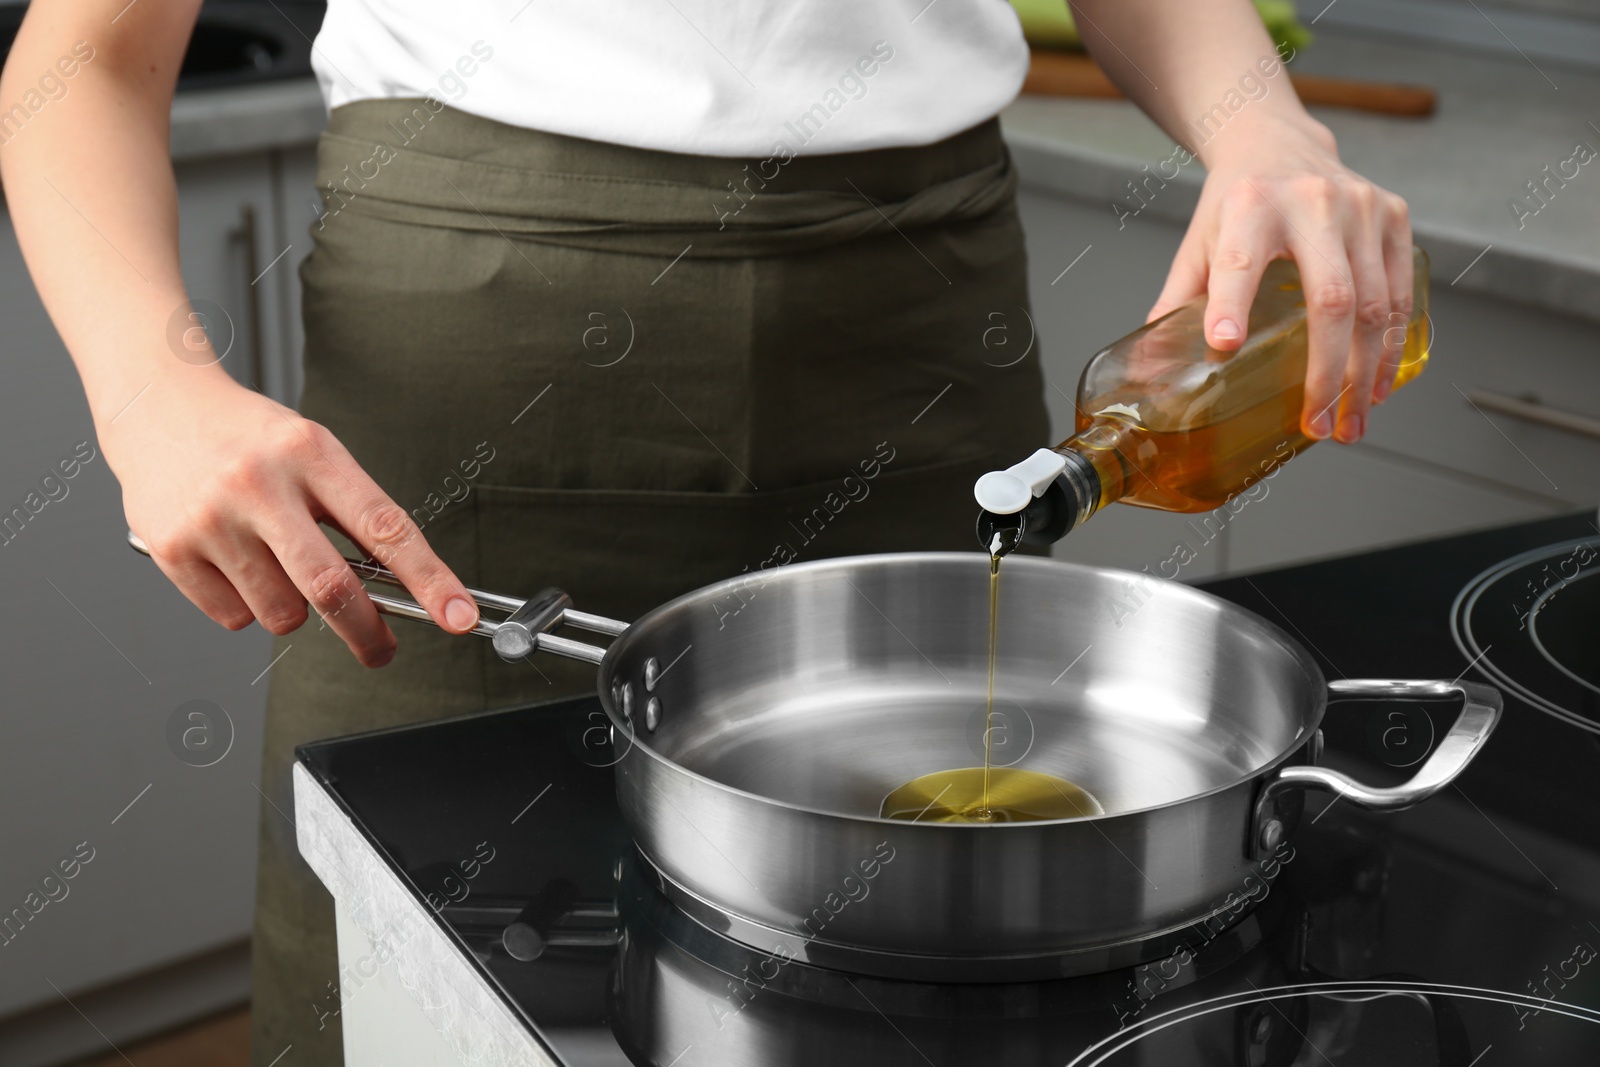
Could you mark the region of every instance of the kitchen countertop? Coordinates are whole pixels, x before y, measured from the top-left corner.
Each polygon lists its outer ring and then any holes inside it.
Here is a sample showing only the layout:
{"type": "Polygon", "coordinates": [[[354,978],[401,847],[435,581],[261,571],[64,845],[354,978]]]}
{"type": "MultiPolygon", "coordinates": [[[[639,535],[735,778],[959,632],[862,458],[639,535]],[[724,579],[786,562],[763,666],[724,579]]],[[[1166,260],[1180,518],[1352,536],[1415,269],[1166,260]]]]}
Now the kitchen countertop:
{"type": "MultiPolygon", "coordinates": [[[[1600,322],[1600,159],[1583,167],[1521,230],[1508,204],[1548,163],[1553,169],[1569,158],[1580,140],[1600,150],[1600,112],[1586,113],[1584,104],[1600,98],[1600,74],[1541,61],[1538,68],[1522,60],[1321,29],[1294,65],[1297,70],[1366,79],[1427,84],[1440,94],[1437,114],[1425,119],[1391,118],[1326,107],[1313,111],[1334,130],[1349,165],[1409,199],[1417,239],[1433,256],[1435,284],[1469,289],[1600,322]]],[[[1026,186],[1110,206],[1128,196],[1127,182],[1172,156],[1173,141],[1128,102],[1023,96],[1003,112],[1003,124],[1026,186]]],[[[172,152],[177,161],[314,143],[326,120],[315,80],[303,79],[241,88],[183,93],[173,105],[172,152]]],[[[1129,224],[1186,222],[1197,198],[1202,173],[1189,165],[1129,224]]]]}
{"type": "MultiPolygon", "coordinates": [[[[1346,164],[1409,200],[1417,241],[1431,253],[1435,287],[1444,287],[1470,266],[1454,285],[1600,322],[1600,158],[1583,167],[1520,231],[1509,204],[1548,163],[1553,170],[1570,157],[1579,140],[1600,151],[1600,109],[1584,110],[1600,98],[1600,75],[1541,61],[1538,69],[1514,55],[1508,59],[1432,46],[1321,30],[1293,65],[1298,72],[1431,86],[1439,92],[1436,114],[1422,119],[1397,118],[1322,107],[1311,109],[1336,134],[1346,164]]],[[[1138,206],[1126,184],[1171,157],[1175,142],[1127,101],[1083,100],[1023,96],[1001,114],[1024,185],[1085,200],[1138,206]]],[[[1184,225],[1195,205],[1204,172],[1189,165],[1128,226],[1154,219],[1184,225]]]]}
{"type": "Polygon", "coordinates": [[[298,78],[230,88],[183,91],[175,97],[171,115],[171,156],[175,163],[314,144],[328,121],[319,88],[314,78],[298,78]]]}

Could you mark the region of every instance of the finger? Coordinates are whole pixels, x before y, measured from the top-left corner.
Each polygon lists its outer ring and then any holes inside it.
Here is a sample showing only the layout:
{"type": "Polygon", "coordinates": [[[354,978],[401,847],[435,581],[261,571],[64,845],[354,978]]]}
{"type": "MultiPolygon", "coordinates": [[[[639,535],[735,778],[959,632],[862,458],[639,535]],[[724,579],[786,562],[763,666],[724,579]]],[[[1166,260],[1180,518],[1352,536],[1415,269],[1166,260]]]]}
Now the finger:
{"type": "Polygon", "coordinates": [[[329,518],[376,561],[391,569],[439,627],[456,634],[468,633],[477,625],[479,612],[464,585],[430,548],[410,515],[384,493],[330,433],[318,446],[329,462],[312,470],[308,489],[329,518]]]}
{"type": "Polygon", "coordinates": [[[1374,403],[1382,403],[1390,393],[1397,372],[1405,356],[1409,321],[1414,308],[1414,272],[1413,241],[1408,208],[1404,200],[1397,195],[1384,193],[1382,218],[1383,254],[1391,304],[1389,325],[1384,334],[1385,352],[1373,393],[1374,403]]]}
{"type": "Polygon", "coordinates": [[[348,647],[360,662],[369,667],[383,666],[392,659],[397,646],[394,634],[379,614],[355,573],[305,510],[286,513],[293,516],[281,529],[273,531],[271,542],[273,549],[295,587],[321,618],[348,647]]]}
{"type": "Polygon", "coordinates": [[[1338,410],[1336,440],[1348,444],[1358,441],[1365,432],[1373,392],[1384,350],[1384,334],[1389,325],[1390,293],[1382,251],[1382,240],[1372,204],[1359,207],[1349,229],[1347,248],[1354,283],[1356,308],[1352,342],[1347,358],[1343,394],[1338,410]]]}
{"type": "Polygon", "coordinates": [[[1240,184],[1225,199],[1206,284],[1208,296],[1204,320],[1206,341],[1213,348],[1224,351],[1236,350],[1242,343],[1248,328],[1249,314],[1272,251],[1280,243],[1276,236],[1278,217],[1249,184],[1240,184]]]}
{"type": "Polygon", "coordinates": [[[211,560],[241,596],[263,628],[275,635],[287,634],[302,625],[308,617],[306,601],[284,570],[272,549],[252,533],[234,541],[212,547],[211,560]]]}
{"type": "Polygon", "coordinates": [[[204,614],[227,629],[235,631],[243,629],[256,619],[254,614],[235,588],[213,564],[200,558],[186,558],[183,554],[158,552],[152,545],[151,558],[174,585],[204,614]]]}
{"type": "Polygon", "coordinates": [[[1315,441],[1331,436],[1352,343],[1355,302],[1355,290],[1342,234],[1330,224],[1295,236],[1290,246],[1300,272],[1307,308],[1308,362],[1301,430],[1315,441]]]}
{"type": "Polygon", "coordinates": [[[1208,265],[1204,243],[1192,230],[1184,239],[1175,256],[1162,290],[1156,302],[1147,314],[1146,322],[1154,321],[1205,293],[1208,265]]]}

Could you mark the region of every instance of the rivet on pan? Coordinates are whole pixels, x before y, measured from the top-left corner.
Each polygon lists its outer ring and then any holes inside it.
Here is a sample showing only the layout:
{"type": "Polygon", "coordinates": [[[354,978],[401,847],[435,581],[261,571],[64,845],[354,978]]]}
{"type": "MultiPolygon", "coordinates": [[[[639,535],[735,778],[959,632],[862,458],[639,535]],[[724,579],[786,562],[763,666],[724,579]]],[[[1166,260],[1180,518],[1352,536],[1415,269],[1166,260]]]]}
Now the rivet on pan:
{"type": "Polygon", "coordinates": [[[633,706],[633,691],[630,683],[621,682],[620,694],[617,700],[617,705],[625,722],[631,722],[633,706]]]}
{"type": "Polygon", "coordinates": [[[643,670],[643,683],[646,693],[654,692],[659,676],[659,663],[655,657],[649,657],[645,663],[643,670]]]}
{"type": "Polygon", "coordinates": [[[660,724],[662,712],[662,705],[659,698],[652,696],[647,702],[645,710],[645,723],[648,731],[654,732],[660,724]]]}
{"type": "Polygon", "coordinates": [[[1266,850],[1274,849],[1283,841],[1285,829],[1284,825],[1279,819],[1270,819],[1262,827],[1260,834],[1261,847],[1266,850]]]}

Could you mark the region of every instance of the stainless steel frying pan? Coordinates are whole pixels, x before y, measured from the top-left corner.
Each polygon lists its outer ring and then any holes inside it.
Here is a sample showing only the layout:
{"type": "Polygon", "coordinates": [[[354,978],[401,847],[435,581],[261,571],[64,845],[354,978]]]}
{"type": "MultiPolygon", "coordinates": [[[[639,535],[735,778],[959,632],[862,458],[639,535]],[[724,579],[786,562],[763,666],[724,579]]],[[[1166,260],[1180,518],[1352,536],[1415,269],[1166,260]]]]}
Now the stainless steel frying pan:
{"type": "MultiPolygon", "coordinates": [[[[989,560],[980,554],[930,553],[855,557],[784,566],[708,586],[650,611],[632,625],[576,611],[565,593],[549,589],[528,600],[474,592],[487,617],[477,628],[509,662],[543,651],[598,664],[598,693],[613,726],[619,807],[664,891],[703,924],[759,949],[853,971],[939,980],[996,980],[1100,971],[1160,957],[1197,927],[1239,919],[1283,864],[1305,789],[1327,790],[1362,808],[1403,809],[1428,797],[1462,773],[1497,724],[1501,695],[1488,686],[1463,681],[1325,680],[1310,655],[1274,625],[1224,600],[1170,581],[1142,582],[1137,610],[1126,612],[1131,574],[1012,555],[1002,569],[995,705],[1007,726],[1003,763],[1063,776],[1096,796],[1106,813],[1077,819],[983,825],[892,821],[878,817],[884,796],[916,775],[980,763],[987,661],[989,560]],[[1408,782],[1376,788],[1316,763],[1329,696],[1342,700],[1461,699],[1462,712],[1408,782]],[[552,633],[561,625],[615,636],[606,649],[552,633]],[[1125,607],[1113,626],[1112,600],[1125,607]]],[[[428,622],[414,602],[371,593],[381,612],[428,622]]],[[[364,581],[399,585],[386,569],[352,561],[364,581]]]]}

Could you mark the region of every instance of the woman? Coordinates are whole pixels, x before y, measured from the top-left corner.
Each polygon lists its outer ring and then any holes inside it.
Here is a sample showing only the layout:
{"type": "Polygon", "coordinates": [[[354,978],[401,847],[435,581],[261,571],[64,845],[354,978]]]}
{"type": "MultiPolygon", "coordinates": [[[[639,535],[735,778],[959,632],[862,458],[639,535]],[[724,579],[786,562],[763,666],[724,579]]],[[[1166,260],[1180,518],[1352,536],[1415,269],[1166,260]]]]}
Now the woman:
{"type": "MultiPolygon", "coordinates": [[[[331,2],[314,61],[332,112],[318,161],[324,208],[303,270],[306,389],[299,414],[237,385],[206,359],[174,358],[168,323],[185,314],[167,126],[173,86],[200,0],[34,0],[0,85],[5,101],[82,40],[92,48],[71,89],[0,154],[10,211],[38,288],[80,371],[105,454],[123,486],[127,518],[165,573],[207,615],[233,630],[257,621],[280,637],[268,711],[254,987],[255,1062],[266,1065],[292,1044],[295,1064],[339,1062],[331,904],[294,851],[288,767],[297,742],[581,690],[593,673],[556,661],[507,668],[466,634],[477,620],[463,583],[516,592],[559,580],[584,608],[626,618],[687,589],[764,564],[851,552],[971,547],[972,477],[1030,452],[1048,433],[1036,363],[995,369],[973,353],[993,310],[1027,304],[1013,175],[993,115],[1016,94],[1028,60],[1015,16],[1003,1],[723,5],[687,0],[559,7],[514,0],[331,2]],[[445,631],[407,630],[405,656],[340,557],[344,548],[386,561],[445,631]]],[[[1309,296],[1311,347],[1304,429],[1351,443],[1388,387],[1382,331],[1411,301],[1410,233],[1404,203],[1344,168],[1328,133],[1280,82],[1194,151],[1209,171],[1202,197],[1152,317],[1208,293],[1207,339],[1236,348],[1264,264],[1294,257],[1309,296]]],[[[1123,90],[1177,139],[1274,50],[1247,0],[1082,0],[1074,5],[1089,49],[1123,90]]]]}

